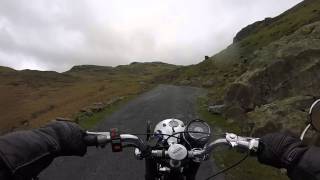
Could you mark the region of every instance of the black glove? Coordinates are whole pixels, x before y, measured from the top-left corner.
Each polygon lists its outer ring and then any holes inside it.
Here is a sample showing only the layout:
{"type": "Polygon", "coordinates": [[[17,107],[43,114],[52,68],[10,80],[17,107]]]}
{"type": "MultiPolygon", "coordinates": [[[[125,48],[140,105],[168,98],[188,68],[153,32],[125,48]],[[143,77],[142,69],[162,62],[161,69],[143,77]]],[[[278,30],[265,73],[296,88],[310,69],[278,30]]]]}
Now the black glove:
{"type": "Polygon", "coordinates": [[[273,166],[279,168],[284,168],[289,169],[295,165],[299,159],[304,153],[308,148],[298,139],[283,133],[271,133],[273,134],[268,134],[262,137],[260,140],[258,152],[258,158],[259,162],[264,164],[273,166]]]}
{"type": "Polygon", "coordinates": [[[84,132],[76,123],[61,121],[56,121],[42,128],[28,131],[20,131],[8,134],[4,136],[0,137],[0,157],[9,170],[11,175],[16,179],[27,179],[36,176],[53,161],[54,158],[58,156],[63,156],[76,155],[81,156],[86,153],[86,146],[83,140],[84,132]]]}
{"type": "Polygon", "coordinates": [[[82,156],[86,153],[87,147],[84,141],[85,132],[80,126],[75,123],[66,121],[58,121],[51,123],[46,126],[43,128],[38,129],[38,131],[46,134],[54,138],[54,139],[57,143],[59,145],[59,149],[56,153],[57,156],[82,156]]]}

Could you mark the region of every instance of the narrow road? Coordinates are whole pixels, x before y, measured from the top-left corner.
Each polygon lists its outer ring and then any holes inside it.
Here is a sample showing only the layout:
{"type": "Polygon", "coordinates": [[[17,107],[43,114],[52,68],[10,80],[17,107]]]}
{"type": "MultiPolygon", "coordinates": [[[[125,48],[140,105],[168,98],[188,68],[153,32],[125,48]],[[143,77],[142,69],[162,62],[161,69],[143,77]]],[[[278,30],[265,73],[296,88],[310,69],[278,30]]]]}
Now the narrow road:
{"type": "MultiPolygon", "coordinates": [[[[160,85],[152,90],[143,94],[130,102],[97,126],[97,131],[108,131],[111,127],[116,127],[123,131],[130,133],[145,133],[146,121],[150,120],[154,125],[164,119],[171,118],[175,118],[185,121],[183,122],[197,118],[196,111],[196,100],[199,95],[204,94],[203,89],[188,87],[182,87],[167,85],[160,85]]],[[[133,149],[126,149],[120,153],[112,153],[109,146],[103,149],[98,149],[93,147],[88,149],[88,154],[84,157],[67,157],[57,158],[40,176],[40,180],[125,180],[144,180],[144,161],[136,160],[133,154],[133,149]]],[[[196,179],[202,180],[212,174],[216,169],[213,160],[202,163],[196,179]]],[[[221,176],[215,179],[224,179],[221,176]]]]}

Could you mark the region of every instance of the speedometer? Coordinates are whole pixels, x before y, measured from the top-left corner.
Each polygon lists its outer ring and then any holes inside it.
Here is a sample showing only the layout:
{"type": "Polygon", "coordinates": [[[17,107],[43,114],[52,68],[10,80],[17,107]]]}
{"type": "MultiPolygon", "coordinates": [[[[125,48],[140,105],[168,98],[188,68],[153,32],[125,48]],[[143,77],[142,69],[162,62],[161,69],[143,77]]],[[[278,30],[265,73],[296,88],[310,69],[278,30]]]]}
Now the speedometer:
{"type": "Polygon", "coordinates": [[[190,136],[195,139],[200,139],[208,136],[210,132],[210,128],[206,123],[199,121],[200,122],[194,121],[196,122],[191,123],[187,128],[188,131],[190,136]]]}
{"type": "Polygon", "coordinates": [[[197,119],[188,123],[184,134],[185,140],[189,142],[192,146],[197,147],[202,146],[206,143],[207,143],[209,139],[211,134],[211,130],[209,125],[204,121],[202,120],[197,119]]]}

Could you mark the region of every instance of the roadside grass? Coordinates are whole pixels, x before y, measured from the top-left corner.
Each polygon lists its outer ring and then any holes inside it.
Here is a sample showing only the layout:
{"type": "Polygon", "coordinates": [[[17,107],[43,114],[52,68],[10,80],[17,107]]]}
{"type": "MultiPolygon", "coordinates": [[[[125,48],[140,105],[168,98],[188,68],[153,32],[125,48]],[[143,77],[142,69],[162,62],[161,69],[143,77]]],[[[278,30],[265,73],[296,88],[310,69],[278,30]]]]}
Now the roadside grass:
{"type": "MultiPolygon", "coordinates": [[[[0,67],[0,112],[3,116],[0,120],[0,134],[2,134],[16,130],[22,130],[40,127],[46,124],[57,117],[72,119],[78,114],[81,109],[88,107],[96,103],[102,103],[109,99],[117,97],[125,97],[142,93],[157,85],[157,81],[153,79],[176,68],[176,66],[162,63],[134,63],[132,64],[113,68],[107,67],[86,65],[72,68],[74,69],[63,73],[41,71],[27,70],[18,71],[5,67],[0,67]]],[[[112,112],[113,106],[105,112],[101,112],[90,117],[91,120],[81,122],[87,127],[92,127],[95,122],[112,112]]],[[[81,121],[86,118],[80,117],[81,121]]]]}
{"type": "Polygon", "coordinates": [[[94,128],[97,124],[101,122],[108,117],[117,110],[119,109],[129,101],[136,97],[138,95],[130,95],[121,100],[110,105],[104,108],[102,111],[94,113],[91,115],[87,115],[86,113],[82,112],[77,114],[75,118],[80,126],[85,129],[90,129],[94,128]]]}
{"type": "MultiPolygon", "coordinates": [[[[241,164],[225,173],[225,176],[227,180],[280,180],[288,180],[288,178],[285,174],[281,173],[279,169],[274,168],[260,164],[255,156],[250,156],[241,164]]],[[[248,134],[242,134],[241,126],[239,123],[227,121],[226,119],[219,115],[214,115],[207,111],[207,104],[208,100],[206,96],[199,98],[197,103],[198,111],[200,118],[207,121],[211,125],[213,129],[213,134],[220,134],[226,132],[232,132],[241,135],[245,136],[248,134]]],[[[229,167],[234,164],[246,155],[231,149],[229,150],[223,150],[219,149],[213,152],[213,157],[218,167],[222,169],[229,167]]]]}

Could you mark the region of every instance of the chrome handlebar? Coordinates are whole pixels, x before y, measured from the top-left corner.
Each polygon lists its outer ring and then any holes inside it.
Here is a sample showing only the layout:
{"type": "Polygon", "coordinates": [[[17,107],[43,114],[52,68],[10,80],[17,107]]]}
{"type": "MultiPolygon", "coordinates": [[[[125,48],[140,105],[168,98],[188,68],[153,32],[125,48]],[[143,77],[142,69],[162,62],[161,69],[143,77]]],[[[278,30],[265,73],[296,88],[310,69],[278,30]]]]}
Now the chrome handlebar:
{"type": "MultiPolygon", "coordinates": [[[[88,138],[87,139],[85,138],[86,143],[90,145],[103,147],[109,143],[111,143],[111,133],[109,132],[91,132],[87,131],[85,135],[90,136],[97,137],[93,140],[88,138]],[[94,141],[96,142],[93,142],[94,141]]],[[[143,150],[147,148],[147,147],[143,141],[138,137],[134,135],[128,134],[120,134],[120,137],[122,144],[123,142],[126,147],[135,147],[143,150]]]]}
{"type": "MultiPolygon", "coordinates": [[[[221,138],[207,144],[204,148],[200,149],[194,149],[187,151],[187,157],[191,159],[200,160],[205,160],[212,151],[216,148],[222,146],[227,146],[244,150],[247,150],[253,152],[257,152],[259,145],[259,139],[257,138],[246,137],[238,136],[232,133],[226,133],[224,138],[221,138]]],[[[172,156],[170,157],[168,150],[151,150],[151,153],[148,149],[148,146],[138,137],[134,135],[128,134],[120,134],[120,139],[124,147],[136,147],[135,154],[138,159],[143,159],[144,156],[142,152],[146,152],[148,150],[148,154],[153,157],[164,158],[172,158],[172,156]]],[[[84,139],[88,145],[94,146],[98,146],[103,147],[112,141],[111,137],[110,132],[87,132],[87,138],[84,139]]]]}

